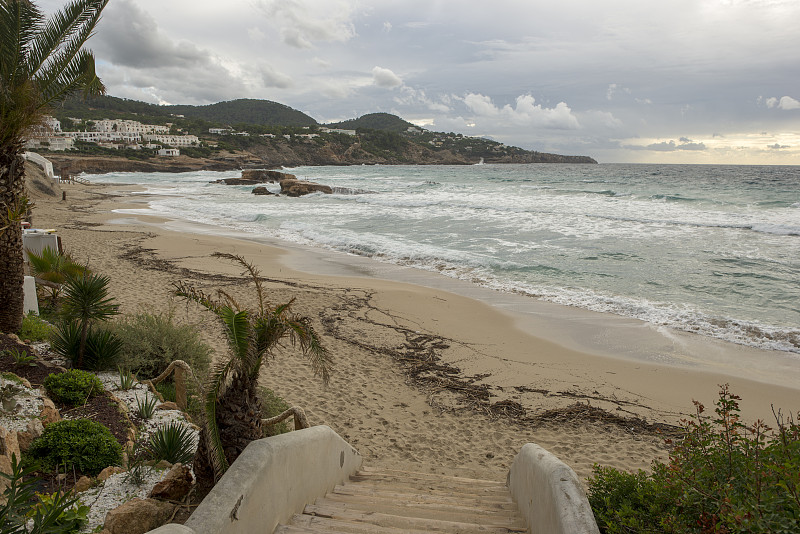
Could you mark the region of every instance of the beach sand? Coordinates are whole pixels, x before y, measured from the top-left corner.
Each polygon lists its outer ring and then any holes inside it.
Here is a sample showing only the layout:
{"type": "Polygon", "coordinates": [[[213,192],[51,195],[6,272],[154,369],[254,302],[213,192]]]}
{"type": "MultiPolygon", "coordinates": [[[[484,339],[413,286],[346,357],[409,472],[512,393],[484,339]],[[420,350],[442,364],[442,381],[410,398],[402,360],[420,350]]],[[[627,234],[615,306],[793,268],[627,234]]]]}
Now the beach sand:
{"type": "Polygon", "coordinates": [[[743,397],[742,410],[745,421],[758,417],[771,421],[771,404],[785,413],[800,408],[798,359],[648,326],[643,323],[480,290],[436,275],[382,265],[368,259],[286,246],[277,247],[189,224],[143,215],[148,196],[133,194],[135,186],[63,185],[68,200],[35,193],[35,226],[57,229],[67,252],[112,279],[110,290],[125,313],[166,311],[171,307],[181,320],[202,324],[205,337],[221,353],[226,345],[211,315],[170,297],[173,282],[184,279],[208,291],[223,288],[247,303],[253,288],[244,282],[238,267],[210,256],[214,250],[242,255],[262,270],[271,303],[282,303],[296,297],[294,310],[310,317],[335,359],[335,370],[327,387],[312,373],[308,364],[291,346],[280,349],[262,372],[261,382],[291,403],[305,409],[311,424],[328,424],[361,452],[367,465],[504,480],[514,456],[525,443],[534,442],[555,453],[585,480],[595,463],[631,470],[646,469],[654,459],[667,458],[662,436],[640,422],[675,424],[694,410],[692,399],[700,400],[711,413],[719,384],[730,383],[733,392],[743,397]],[[636,416],[639,422],[620,419],[636,416]]]}

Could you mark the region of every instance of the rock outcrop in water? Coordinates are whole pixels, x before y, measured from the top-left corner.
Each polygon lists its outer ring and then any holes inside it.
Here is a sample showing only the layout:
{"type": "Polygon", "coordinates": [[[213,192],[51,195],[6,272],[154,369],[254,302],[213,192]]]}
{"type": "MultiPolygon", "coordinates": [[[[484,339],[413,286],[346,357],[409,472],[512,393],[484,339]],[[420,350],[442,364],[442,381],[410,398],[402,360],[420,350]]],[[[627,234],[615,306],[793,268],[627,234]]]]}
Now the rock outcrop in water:
{"type": "Polygon", "coordinates": [[[320,192],[328,194],[333,193],[332,188],[326,185],[318,184],[313,182],[298,180],[293,178],[280,181],[281,193],[291,197],[297,197],[309,194],[315,192],[320,192]]]}
{"type": "Polygon", "coordinates": [[[296,175],[271,170],[255,169],[242,170],[242,176],[238,178],[227,178],[214,181],[210,183],[221,183],[227,185],[253,185],[265,183],[278,183],[284,180],[292,179],[296,180],[296,175]]]}

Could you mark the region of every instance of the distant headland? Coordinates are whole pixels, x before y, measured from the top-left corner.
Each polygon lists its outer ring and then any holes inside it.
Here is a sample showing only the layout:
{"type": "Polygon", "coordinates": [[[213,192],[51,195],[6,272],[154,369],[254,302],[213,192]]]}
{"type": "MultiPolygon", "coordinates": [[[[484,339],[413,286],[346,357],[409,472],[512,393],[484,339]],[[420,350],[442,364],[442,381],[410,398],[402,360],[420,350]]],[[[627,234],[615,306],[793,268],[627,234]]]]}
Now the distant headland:
{"type": "Polygon", "coordinates": [[[484,163],[552,163],[597,164],[591,157],[563,155],[526,150],[485,138],[430,131],[388,113],[374,113],[335,124],[320,124],[308,115],[279,103],[263,100],[243,99],[203,106],[162,106],[108,96],[86,100],[71,99],[55,110],[45,125],[31,136],[28,148],[44,153],[59,168],[73,174],[81,172],[98,173],[120,171],[166,172],[311,165],[364,165],[384,164],[465,165],[484,163]]]}

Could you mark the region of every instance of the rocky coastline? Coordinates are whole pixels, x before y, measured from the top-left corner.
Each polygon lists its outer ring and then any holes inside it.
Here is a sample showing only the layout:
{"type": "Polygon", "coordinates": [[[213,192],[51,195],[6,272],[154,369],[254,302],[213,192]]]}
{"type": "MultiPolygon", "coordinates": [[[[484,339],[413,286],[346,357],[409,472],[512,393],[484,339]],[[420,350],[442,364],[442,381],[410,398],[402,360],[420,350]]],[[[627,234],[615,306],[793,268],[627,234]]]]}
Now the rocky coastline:
{"type": "MultiPolygon", "coordinates": [[[[112,155],[84,155],[69,153],[45,152],[41,154],[52,162],[56,174],[73,176],[81,173],[100,174],[115,172],[186,172],[203,170],[218,171],[245,169],[272,169],[284,167],[334,165],[468,165],[479,163],[448,150],[432,151],[418,145],[410,144],[407,150],[402,153],[379,156],[362,150],[356,144],[341,152],[337,151],[328,146],[318,147],[303,145],[292,147],[280,145],[256,146],[247,151],[220,152],[213,157],[191,157],[184,155],[176,157],[159,156],[146,159],[135,159],[112,155]]],[[[486,160],[485,163],[515,164],[534,163],[558,163],[597,164],[594,159],[584,156],[564,156],[545,153],[529,152],[486,160]]]]}

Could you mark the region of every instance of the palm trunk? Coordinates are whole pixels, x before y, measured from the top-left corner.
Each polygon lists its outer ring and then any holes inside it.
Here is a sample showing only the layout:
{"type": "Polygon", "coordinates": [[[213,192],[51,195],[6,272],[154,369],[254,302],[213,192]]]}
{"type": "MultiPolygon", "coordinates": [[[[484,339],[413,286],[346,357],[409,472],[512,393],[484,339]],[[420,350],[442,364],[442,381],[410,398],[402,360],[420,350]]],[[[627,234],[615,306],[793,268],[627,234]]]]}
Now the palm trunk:
{"type": "MultiPolygon", "coordinates": [[[[222,445],[228,464],[231,466],[249,443],[263,437],[263,429],[261,423],[261,404],[257,395],[256,380],[237,373],[217,403],[216,419],[222,445]]],[[[205,427],[200,435],[198,447],[193,462],[193,468],[199,489],[211,488],[216,482],[214,469],[209,457],[211,447],[205,427]]]]}
{"type": "Polygon", "coordinates": [[[24,161],[19,152],[3,147],[0,150],[0,208],[0,228],[8,227],[0,231],[0,331],[10,333],[18,332],[22,323],[24,300],[23,286],[24,280],[22,234],[21,221],[9,219],[10,212],[17,210],[20,201],[24,196],[24,161]]]}

